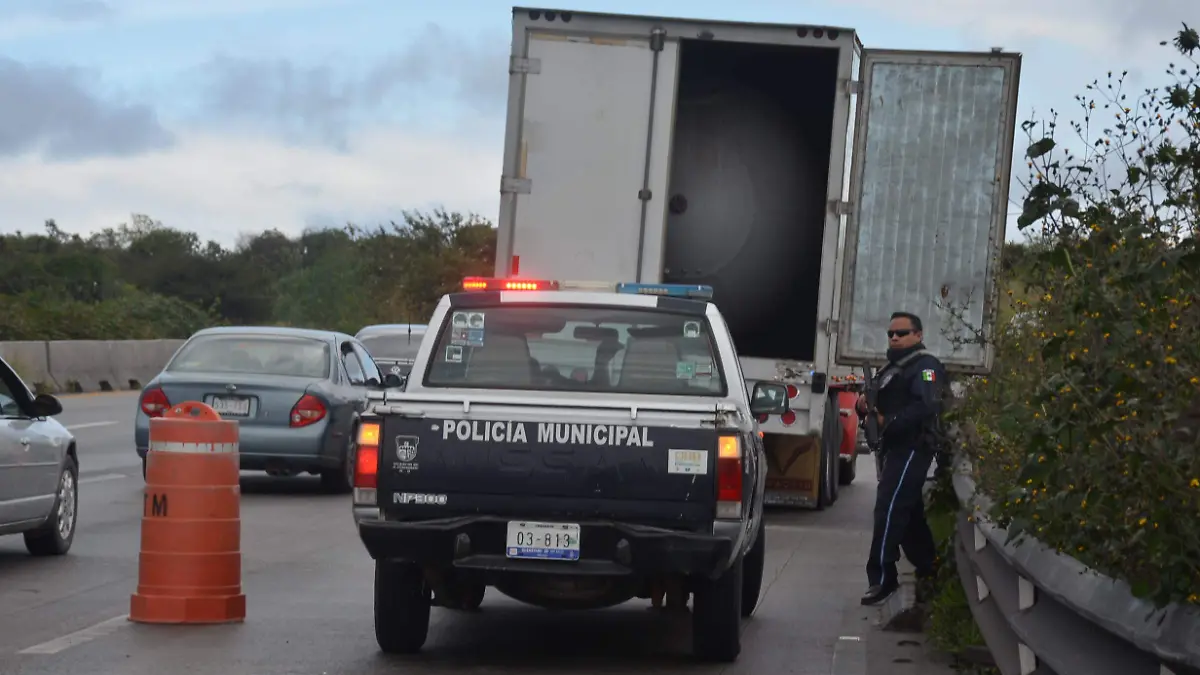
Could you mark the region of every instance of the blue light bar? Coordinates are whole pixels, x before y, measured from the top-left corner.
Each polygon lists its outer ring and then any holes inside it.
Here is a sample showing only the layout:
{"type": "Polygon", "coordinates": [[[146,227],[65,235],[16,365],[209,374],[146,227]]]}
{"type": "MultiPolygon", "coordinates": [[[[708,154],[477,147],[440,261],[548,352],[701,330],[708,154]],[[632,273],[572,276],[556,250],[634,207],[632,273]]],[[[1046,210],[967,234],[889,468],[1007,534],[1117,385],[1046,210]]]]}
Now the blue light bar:
{"type": "Polygon", "coordinates": [[[687,298],[701,300],[711,300],[713,296],[713,290],[711,286],[703,285],[673,284],[648,284],[623,282],[616,285],[616,292],[621,293],[655,295],[687,298]]]}

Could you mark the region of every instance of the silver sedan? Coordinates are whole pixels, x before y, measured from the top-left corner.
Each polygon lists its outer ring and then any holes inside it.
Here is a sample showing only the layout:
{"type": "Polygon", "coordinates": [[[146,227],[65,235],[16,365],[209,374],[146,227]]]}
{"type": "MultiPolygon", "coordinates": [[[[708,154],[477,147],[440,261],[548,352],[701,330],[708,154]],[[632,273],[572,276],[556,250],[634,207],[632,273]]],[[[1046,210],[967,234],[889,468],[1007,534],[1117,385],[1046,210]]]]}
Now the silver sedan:
{"type": "Polygon", "coordinates": [[[404,380],[409,376],[418,348],[429,326],[421,324],[379,324],[364,327],[356,335],[383,372],[393,374],[404,380]]]}
{"type": "Polygon", "coordinates": [[[331,331],[273,327],[222,327],[200,330],[182,345],[160,374],[145,386],[138,402],[135,420],[135,444],[145,471],[150,419],[161,415],[173,404],[196,400],[210,406],[225,418],[239,422],[240,465],[243,470],[263,471],[276,476],[289,476],[304,472],[319,474],[326,490],[342,493],[352,490],[352,428],[370,389],[383,386],[385,378],[360,342],[349,335],[331,331]]]}
{"type": "Polygon", "coordinates": [[[75,437],[52,416],[62,413],[62,405],[56,397],[46,394],[35,396],[7,363],[0,358],[0,535],[23,533],[27,550],[34,555],[63,555],[70,550],[76,530],[78,499],[78,460],[75,437]]]}

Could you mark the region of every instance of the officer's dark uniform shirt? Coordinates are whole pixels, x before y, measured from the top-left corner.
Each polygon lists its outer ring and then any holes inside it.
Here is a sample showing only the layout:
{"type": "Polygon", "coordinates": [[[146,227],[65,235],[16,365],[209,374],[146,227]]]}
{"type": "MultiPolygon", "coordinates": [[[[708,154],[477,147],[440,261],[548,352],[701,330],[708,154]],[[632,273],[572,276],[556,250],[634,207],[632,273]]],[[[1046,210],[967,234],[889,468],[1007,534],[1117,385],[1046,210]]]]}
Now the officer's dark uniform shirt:
{"type": "MultiPolygon", "coordinates": [[[[943,411],[945,391],[948,384],[945,368],[933,354],[924,354],[909,361],[879,390],[876,400],[876,407],[885,418],[880,430],[881,450],[885,453],[894,449],[906,450],[911,448],[932,453],[942,449],[943,439],[940,418],[943,411]]],[[[923,345],[917,345],[901,353],[898,357],[923,349],[923,345]]]]}

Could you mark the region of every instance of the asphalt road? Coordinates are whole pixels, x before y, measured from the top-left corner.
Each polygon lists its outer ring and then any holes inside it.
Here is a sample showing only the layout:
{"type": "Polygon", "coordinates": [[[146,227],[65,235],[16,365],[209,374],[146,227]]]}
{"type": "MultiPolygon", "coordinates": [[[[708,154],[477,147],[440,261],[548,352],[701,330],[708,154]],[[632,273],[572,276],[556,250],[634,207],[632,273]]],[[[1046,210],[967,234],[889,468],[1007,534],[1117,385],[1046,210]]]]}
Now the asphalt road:
{"type": "Polygon", "coordinates": [[[219,626],[145,626],[126,621],[130,595],[136,586],[143,485],[131,431],[136,396],[124,393],[66,397],[60,421],[77,433],[81,464],[81,499],[78,531],[72,551],[63,558],[35,559],[25,553],[20,537],[0,537],[0,669],[7,675],[131,675],[173,673],[197,675],[365,675],[402,672],[575,673],[675,672],[840,675],[934,675],[951,671],[929,661],[918,636],[885,633],[873,627],[877,612],[857,605],[865,584],[862,563],[868,544],[875,471],[871,457],[861,457],[856,483],[842,489],[840,501],[826,512],[774,511],[770,514],[765,593],[754,616],[744,623],[743,654],[737,663],[722,667],[701,665],[691,660],[688,618],[648,611],[649,600],[634,601],[610,610],[586,613],[553,613],[524,606],[490,590],[478,615],[435,609],[426,651],[414,658],[389,658],[379,653],[373,637],[372,600],[373,564],[356,537],[348,497],[322,495],[314,478],[274,479],[247,473],[243,480],[243,586],[249,610],[244,624],[219,626]]]}

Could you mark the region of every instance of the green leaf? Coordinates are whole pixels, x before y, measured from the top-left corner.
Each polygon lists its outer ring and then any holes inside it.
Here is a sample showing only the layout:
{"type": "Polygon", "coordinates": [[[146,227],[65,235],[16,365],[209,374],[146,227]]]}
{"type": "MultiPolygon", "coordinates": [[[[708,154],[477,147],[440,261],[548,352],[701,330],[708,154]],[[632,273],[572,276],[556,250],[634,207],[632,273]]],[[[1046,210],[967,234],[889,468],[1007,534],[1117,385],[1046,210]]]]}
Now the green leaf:
{"type": "Polygon", "coordinates": [[[1048,340],[1043,346],[1041,350],[1041,356],[1044,358],[1048,358],[1056,354],[1060,349],[1065,340],[1064,336],[1057,336],[1048,340]]]}
{"type": "Polygon", "coordinates": [[[1029,146],[1025,155],[1031,159],[1043,156],[1048,153],[1056,147],[1056,143],[1053,138],[1045,137],[1029,146]]]}

